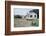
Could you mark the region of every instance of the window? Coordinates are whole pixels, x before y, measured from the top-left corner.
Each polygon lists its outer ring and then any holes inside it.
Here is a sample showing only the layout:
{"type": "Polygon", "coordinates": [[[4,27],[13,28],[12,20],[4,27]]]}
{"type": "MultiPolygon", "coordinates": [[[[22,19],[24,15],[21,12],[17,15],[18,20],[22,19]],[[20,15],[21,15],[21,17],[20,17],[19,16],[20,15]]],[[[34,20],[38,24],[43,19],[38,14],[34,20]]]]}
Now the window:
{"type": "Polygon", "coordinates": [[[36,17],[36,15],[33,16],[36,17]]]}
{"type": "Polygon", "coordinates": [[[29,16],[32,17],[32,15],[29,16]]]}

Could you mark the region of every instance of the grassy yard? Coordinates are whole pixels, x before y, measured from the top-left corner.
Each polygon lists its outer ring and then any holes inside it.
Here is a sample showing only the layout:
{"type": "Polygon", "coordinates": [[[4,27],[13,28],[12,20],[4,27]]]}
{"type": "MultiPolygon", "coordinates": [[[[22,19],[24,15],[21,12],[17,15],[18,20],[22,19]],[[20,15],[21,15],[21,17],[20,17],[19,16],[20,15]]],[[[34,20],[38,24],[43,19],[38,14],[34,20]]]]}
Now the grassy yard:
{"type": "Polygon", "coordinates": [[[29,19],[31,20],[22,19],[14,18],[14,27],[32,27],[30,26],[38,27],[39,25],[39,20],[37,19],[33,20],[29,19]]]}

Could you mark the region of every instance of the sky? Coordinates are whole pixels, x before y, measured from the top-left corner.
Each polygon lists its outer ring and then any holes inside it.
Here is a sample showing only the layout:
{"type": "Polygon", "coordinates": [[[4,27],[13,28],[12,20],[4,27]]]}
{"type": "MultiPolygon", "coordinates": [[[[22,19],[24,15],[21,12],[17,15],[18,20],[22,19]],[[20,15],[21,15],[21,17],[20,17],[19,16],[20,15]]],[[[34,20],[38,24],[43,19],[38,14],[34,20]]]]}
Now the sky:
{"type": "Polygon", "coordinates": [[[27,15],[25,14],[30,13],[28,12],[33,9],[29,8],[14,8],[14,15],[27,15]]]}

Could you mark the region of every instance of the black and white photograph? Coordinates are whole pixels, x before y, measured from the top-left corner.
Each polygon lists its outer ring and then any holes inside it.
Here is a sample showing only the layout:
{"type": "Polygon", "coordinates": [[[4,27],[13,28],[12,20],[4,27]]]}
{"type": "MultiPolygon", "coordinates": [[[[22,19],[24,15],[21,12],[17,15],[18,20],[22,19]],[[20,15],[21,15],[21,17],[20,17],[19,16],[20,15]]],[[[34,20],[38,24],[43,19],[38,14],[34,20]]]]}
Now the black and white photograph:
{"type": "Polygon", "coordinates": [[[30,26],[38,27],[39,25],[39,9],[35,9],[27,8],[14,8],[14,27],[32,27],[30,26]]]}

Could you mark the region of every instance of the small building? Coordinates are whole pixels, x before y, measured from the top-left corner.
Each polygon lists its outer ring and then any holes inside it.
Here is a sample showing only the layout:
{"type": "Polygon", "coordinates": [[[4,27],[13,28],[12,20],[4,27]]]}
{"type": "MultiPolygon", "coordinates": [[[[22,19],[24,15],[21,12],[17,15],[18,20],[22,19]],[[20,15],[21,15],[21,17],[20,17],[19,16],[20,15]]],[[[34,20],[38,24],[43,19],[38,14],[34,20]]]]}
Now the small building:
{"type": "Polygon", "coordinates": [[[36,13],[31,11],[32,12],[27,13],[26,17],[25,15],[24,18],[27,19],[37,19],[37,14],[36,13]]]}

